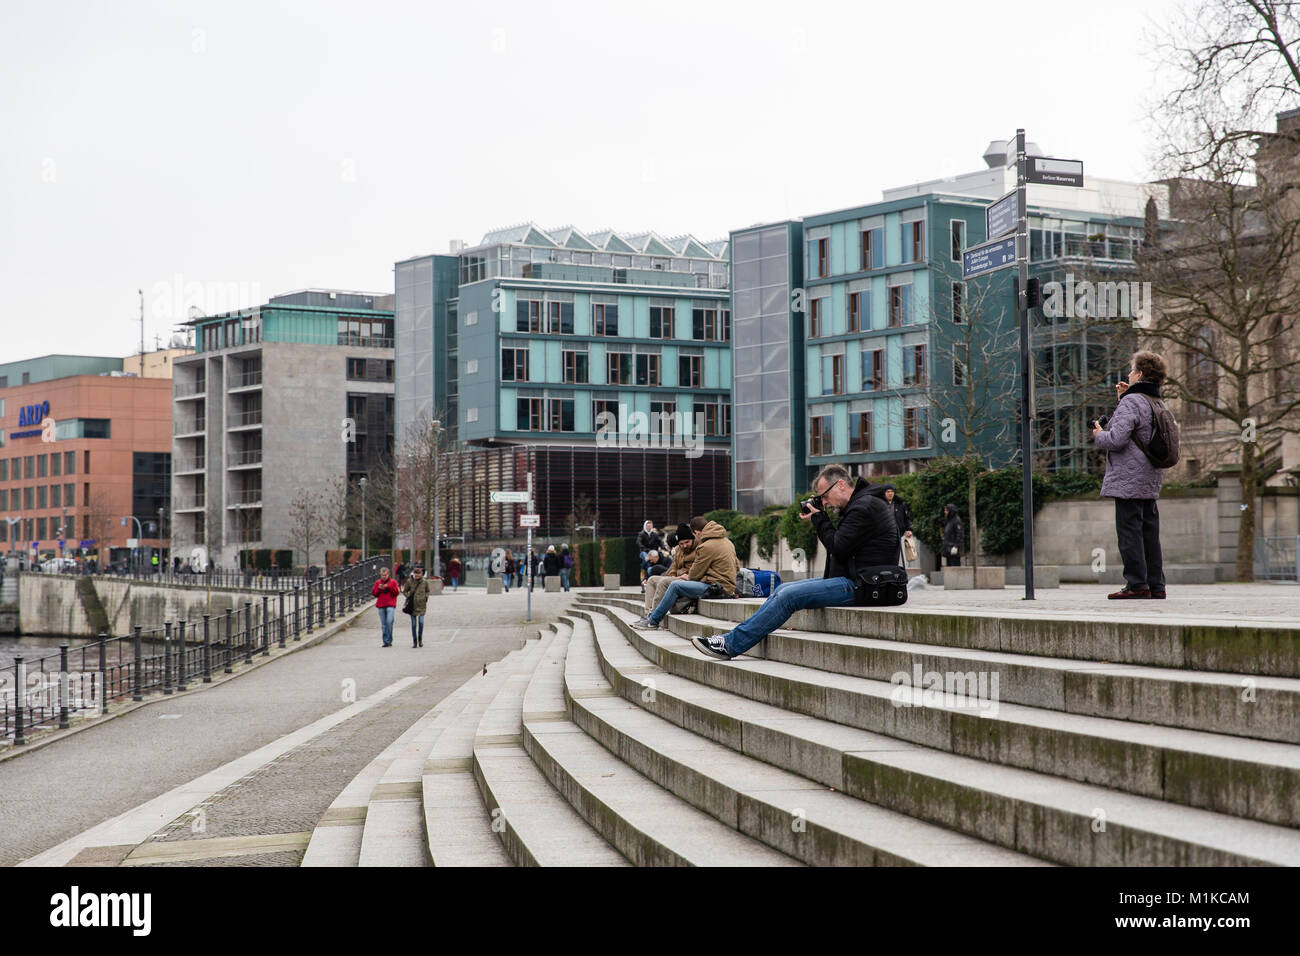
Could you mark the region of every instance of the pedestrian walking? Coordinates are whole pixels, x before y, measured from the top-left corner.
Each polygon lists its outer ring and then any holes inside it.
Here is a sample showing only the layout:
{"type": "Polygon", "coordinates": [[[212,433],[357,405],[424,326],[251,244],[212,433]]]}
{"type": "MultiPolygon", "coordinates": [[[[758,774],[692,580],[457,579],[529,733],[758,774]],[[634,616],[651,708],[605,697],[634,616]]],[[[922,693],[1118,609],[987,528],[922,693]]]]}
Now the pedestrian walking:
{"type": "Polygon", "coordinates": [[[458,557],[452,556],[447,564],[448,577],[451,583],[453,591],[457,590],[462,571],[462,564],[458,557]]]}
{"type": "Polygon", "coordinates": [[[391,647],[393,637],[392,633],[396,606],[396,600],[401,588],[397,581],[392,578],[387,567],[382,567],[380,571],[380,577],[372,586],[372,595],[377,598],[376,606],[380,617],[382,646],[391,647]]]}
{"type": "Polygon", "coordinates": [[[884,499],[891,507],[897,529],[901,537],[901,542],[904,553],[904,564],[917,559],[917,553],[908,506],[902,498],[898,496],[894,484],[884,484],[884,499]]]}
{"type": "Polygon", "coordinates": [[[429,594],[429,586],[423,572],[423,568],[417,565],[402,588],[406,603],[403,610],[411,616],[411,624],[413,647],[422,647],[423,628],[429,594]]]}
{"type": "Polygon", "coordinates": [[[1167,365],[1159,354],[1143,350],[1133,355],[1127,382],[1122,379],[1116,384],[1118,405],[1104,428],[1099,420],[1092,423],[1094,444],[1106,453],[1106,467],[1100,494],[1115,499],[1116,531],[1126,584],[1121,590],[1108,595],[1109,599],[1166,598],[1157,503],[1165,471],[1149,458],[1153,438],[1164,417],[1163,441],[1177,453],[1177,427],[1165,410],[1159,390],[1167,375],[1167,365]]]}
{"type": "Polygon", "coordinates": [[[565,544],[562,548],[560,574],[563,591],[567,593],[570,589],[570,577],[572,569],[574,566],[574,559],[570,549],[569,545],[565,544]]]}
{"type": "Polygon", "coordinates": [[[511,549],[505,551],[502,576],[504,591],[508,593],[515,578],[516,570],[516,566],[511,549]]]}
{"type": "Polygon", "coordinates": [[[950,503],[944,506],[944,531],[942,541],[942,553],[947,566],[960,566],[960,551],[964,541],[964,526],[959,516],[955,505],[950,503]]]}

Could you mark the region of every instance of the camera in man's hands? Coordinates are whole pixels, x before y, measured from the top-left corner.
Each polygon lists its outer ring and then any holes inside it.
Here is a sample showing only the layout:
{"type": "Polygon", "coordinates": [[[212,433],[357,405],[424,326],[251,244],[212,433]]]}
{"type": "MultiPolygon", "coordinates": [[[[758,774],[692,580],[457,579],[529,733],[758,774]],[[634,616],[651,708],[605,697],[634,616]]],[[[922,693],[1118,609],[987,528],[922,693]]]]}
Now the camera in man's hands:
{"type": "Polygon", "coordinates": [[[806,515],[811,514],[814,507],[819,510],[824,510],[824,504],[821,496],[813,496],[801,502],[801,514],[806,515]]]}

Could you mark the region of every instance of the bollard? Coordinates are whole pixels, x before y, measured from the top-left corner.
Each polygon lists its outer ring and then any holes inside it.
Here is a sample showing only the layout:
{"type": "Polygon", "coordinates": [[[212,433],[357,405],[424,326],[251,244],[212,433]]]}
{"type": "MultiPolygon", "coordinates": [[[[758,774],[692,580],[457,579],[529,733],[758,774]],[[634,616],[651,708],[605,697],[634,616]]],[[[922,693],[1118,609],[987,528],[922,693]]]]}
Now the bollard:
{"type": "Polygon", "coordinates": [[[232,608],[227,608],[225,615],[225,660],[224,673],[228,674],[233,673],[233,635],[232,608]]]}
{"type": "Polygon", "coordinates": [[[294,598],[294,609],[293,613],[294,629],[294,642],[300,641],[301,620],[300,599],[300,590],[299,586],[295,585],[293,594],[294,598]]]}
{"type": "Polygon", "coordinates": [[[67,729],[69,726],[68,696],[68,684],[69,680],[68,669],[68,644],[65,640],[60,646],[60,669],[59,702],[60,714],[59,729],[67,729]]]}
{"type": "Polygon", "coordinates": [[[252,624],[251,611],[252,605],[250,600],[244,601],[245,613],[244,639],[243,643],[245,654],[244,664],[251,664],[252,660],[252,624]]]}
{"type": "Polygon", "coordinates": [[[143,700],[143,656],[141,632],[141,625],[136,625],[134,629],[135,680],[134,685],[133,701],[139,702],[143,700]]]}
{"type": "Polygon", "coordinates": [[[183,619],[179,625],[178,652],[178,664],[177,687],[178,692],[183,692],[187,690],[186,677],[186,623],[183,619]]]}
{"type": "Polygon", "coordinates": [[[202,683],[211,683],[211,651],[210,628],[210,615],[206,613],[203,616],[203,637],[202,660],[202,683]]]}
{"type": "Polygon", "coordinates": [[[284,649],[286,645],[285,604],[285,592],[281,589],[278,596],[279,598],[279,611],[277,624],[278,636],[278,643],[280,648],[284,649]]]}
{"type": "Polygon", "coordinates": [[[166,621],[165,628],[163,659],[163,695],[169,695],[173,694],[172,681],[171,640],[172,622],[166,621]]]}
{"type": "Polygon", "coordinates": [[[106,683],[107,671],[106,650],[107,636],[103,631],[99,635],[99,677],[101,706],[100,715],[107,714],[108,701],[107,682],[106,683]]]}
{"type": "Polygon", "coordinates": [[[268,607],[269,595],[263,594],[262,599],[260,636],[261,640],[262,656],[269,656],[270,652],[270,646],[268,630],[268,607]]]}
{"type": "Polygon", "coordinates": [[[15,667],[15,735],[14,744],[17,746],[25,744],[24,729],[24,716],[23,709],[25,701],[25,669],[22,655],[16,655],[14,659],[15,667]]]}

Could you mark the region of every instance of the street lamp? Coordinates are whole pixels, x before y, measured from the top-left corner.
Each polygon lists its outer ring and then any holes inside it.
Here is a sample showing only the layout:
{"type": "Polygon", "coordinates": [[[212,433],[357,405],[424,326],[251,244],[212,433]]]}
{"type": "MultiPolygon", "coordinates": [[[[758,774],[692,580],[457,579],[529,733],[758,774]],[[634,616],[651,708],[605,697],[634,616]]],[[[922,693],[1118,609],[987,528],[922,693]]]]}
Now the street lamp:
{"type": "Polygon", "coordinates": [[[443,477],[441,470],[443,463],[441,452],[439,445],[441,425],[440,420],[431,421],[434,435],[433,452],[436,457],[434,464],[434,481],[433,544],[433,567],[426,570],[426,576],[440,576],[440,545],[438,532],[439,516],[439,495],[443,477]]]}
{"type": "Polygon", "coordinates": [[[574,531],[586,530],[590,530],[592,535],[592,541],[595,542],[596,538],[596,527],[594,523],[590,525],[574,525],[574,531]]]}
{"type": "MultiPolygon", "coordinates": [[[[138,570],[139,544],[143,537],[143,530],[142,525],[137,516],[133,514],[128,517],[135,523],[137,534],[137,544],[136,548],[132,549],[132,566],[133,570],[138,570]]],[[[122,517],[121,523],[124,527],[127,521],[127,517],[122,517]]]]}
{"type": "Polygon", "coordinates": [[[360,487],[362,498],[362,540],[363,562],[367,557],[366,514],[366,492],[367,478],[363,475],[358,482],[360,487]]]}
{"type": "Polygon", "coordinates": [[[158,526],[157,528],[159,544],[157,548],[159,555],[159,571],[164,570],[162,566],[162,551],[161,542],[163,538],[163,528],[165,512],[165,508],[161,505],[158,510],[158,526]]]}

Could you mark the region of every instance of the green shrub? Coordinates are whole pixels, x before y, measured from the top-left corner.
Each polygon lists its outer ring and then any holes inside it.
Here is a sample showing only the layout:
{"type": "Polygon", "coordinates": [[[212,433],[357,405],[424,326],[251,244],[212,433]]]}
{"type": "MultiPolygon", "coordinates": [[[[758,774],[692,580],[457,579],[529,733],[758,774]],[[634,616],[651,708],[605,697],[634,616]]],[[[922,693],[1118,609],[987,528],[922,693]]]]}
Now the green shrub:
{"type": "Polygon", "coordinates": [[[1061,470],[1047,476],[1048,492],[1048,500],[1055,500],[1078,497],[1096,497],[1101,487],[1101,478],[1091,473],[1074,470],[1061,470]]]}

